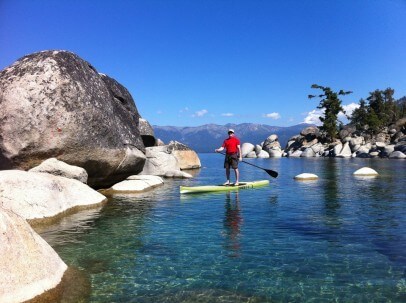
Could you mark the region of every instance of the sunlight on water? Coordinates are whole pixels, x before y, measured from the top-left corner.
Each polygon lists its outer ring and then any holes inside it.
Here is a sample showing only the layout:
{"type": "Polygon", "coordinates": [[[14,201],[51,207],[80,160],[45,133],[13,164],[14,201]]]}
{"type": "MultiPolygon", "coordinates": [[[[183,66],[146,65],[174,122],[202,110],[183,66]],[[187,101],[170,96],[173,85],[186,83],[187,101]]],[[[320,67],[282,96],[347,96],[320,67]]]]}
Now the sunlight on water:
{"type": "MultiPolygon", "coordinates": [[[[193,180],[166,180],[164,187],[140,195],[114,197],[101,209],[81,212],[43,231],[42,234],[58,252],[68,265],[78,267],[90,275],[92,286],[91,302],[336,302],[406,302],[406,207],[405,200],[406,162],[401,160],[329,159],[256,159],[254,164],[278,171],[280,177],[271,180],[269,187],[217,194],[179,195],[179,186],[215,184],[225,182],[221,156],[201,153],[202,168],[193,180]],[[373,179],[356,178],[351,174],[363,165],[373,168],[381,174],[373,179]],[[316,173],[320,180],[308,182],[297,182],[292,177],[303,172],[316,173]]],[[[256,180],[270,178],[262,170],[240,164],[242,180],[256,180]]]]}

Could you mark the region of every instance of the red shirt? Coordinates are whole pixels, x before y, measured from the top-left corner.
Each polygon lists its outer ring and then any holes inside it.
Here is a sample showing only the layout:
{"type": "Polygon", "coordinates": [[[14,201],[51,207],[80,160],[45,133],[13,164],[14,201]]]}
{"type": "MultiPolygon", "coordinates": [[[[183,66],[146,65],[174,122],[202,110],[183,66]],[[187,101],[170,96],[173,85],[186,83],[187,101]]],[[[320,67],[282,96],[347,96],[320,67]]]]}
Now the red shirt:
{"type": "Polygon", "coordinates": [[[237,146],[240,145],[240,141],[237,137],[233,136],[231,137],[230,137],[225,140],[224,141],[222,147],[224,147],[226,149],[226,153],[229,154],[231,154],[238,153],[238,149],[237,146]]]}

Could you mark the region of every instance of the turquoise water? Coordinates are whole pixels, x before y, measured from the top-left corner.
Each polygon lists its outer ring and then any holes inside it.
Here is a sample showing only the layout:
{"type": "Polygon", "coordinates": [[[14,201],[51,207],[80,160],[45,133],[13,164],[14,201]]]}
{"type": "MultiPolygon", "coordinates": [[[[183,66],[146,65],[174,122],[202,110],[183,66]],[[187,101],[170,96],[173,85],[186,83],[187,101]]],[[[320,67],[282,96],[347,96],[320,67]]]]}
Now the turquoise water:
{"type": "Polygon", "coordinates": [[[261,170],[241,163],[242,180],[272,179],[269,187],[243,190],[231,193],[190,195],[180,196],[178,186],[183,185],[214,184],[224,182],[221,156],[214,154],[199,154],[203,167],[192,180],[165,180],[164,187],[139,195],[114,197],[103,208],[79,213],[65,219],[42,233],[68,265],[75,266],[89,274],[92,285],[91,302],[406,302],[406,161],[381,159],[265,159],[247,160],[260,166],[278,171],[280,175],[274,180],[261,170]],[[372,167],[381,174],[376,178],[356,178],[351,173],[364,166],[372,167]],[[292,177],[303,172],[314,173],[320,177],[318,181],[298,182],[292,177]]]}

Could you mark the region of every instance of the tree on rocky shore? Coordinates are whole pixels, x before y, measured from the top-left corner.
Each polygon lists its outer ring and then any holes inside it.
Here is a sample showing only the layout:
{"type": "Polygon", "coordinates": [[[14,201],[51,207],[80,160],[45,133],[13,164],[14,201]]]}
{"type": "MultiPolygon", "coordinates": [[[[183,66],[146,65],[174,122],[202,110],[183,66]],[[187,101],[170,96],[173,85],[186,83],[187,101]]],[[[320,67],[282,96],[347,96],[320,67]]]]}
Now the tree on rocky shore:
{"type": "Polygon", "coordinates": [[[337,97],[340,95],[346,95],[352,93],[351,91],[345,91],[341,90],[337,92],[332,91],[331,88],[314,84],[310,87],[316,89],[321,89],[323,92],[323,94],[317,95],[308,95],[308,98],[311,99],[315,97],[321,98],[320,105],[316,108],[324,109],[324,116],[319,117],[320,121],[324,124],[320,128],[320,130],[325,132],[326,136],[329,141],[333,141],[337,136],[339,130],[339,126],[338,115],[341,112],[346,113],[341,105],[342,101],[337,97]]]}
{"type": "Polygon", "coordinates": [[[355,126],[358,131],[365,132],[371,135],[377,134],[386,127],[394,123],[400,119],[406,116],[405,106],[405,102],[401,99],[397,101],[393,98],[394,90],[390,88],[383,90],[376,90],[369,93],[370,95],[366,100],[362,99],[359,102],[359,107],[355,109],[351,117],[349,117],[350,123],[355,126]]]}

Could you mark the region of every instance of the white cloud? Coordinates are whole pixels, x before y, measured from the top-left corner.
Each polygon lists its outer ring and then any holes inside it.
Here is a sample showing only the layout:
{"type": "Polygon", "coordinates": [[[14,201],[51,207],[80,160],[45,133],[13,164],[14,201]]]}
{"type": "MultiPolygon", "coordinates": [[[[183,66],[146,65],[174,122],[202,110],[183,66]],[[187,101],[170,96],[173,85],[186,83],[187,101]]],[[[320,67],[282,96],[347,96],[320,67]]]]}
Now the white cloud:
{"type": "MultiPolygon", "coordinates": [[[[358,108],[359,108],[359,104],[355,103],[350,103],[350,104],[342,106],[344,110],[346,113],[346,115],[351,117],[354,110],[358,108]]],[[[339,117],[342,118],[346,118],[346,116],[341,112],[340,111],[339,117]]]]}
{"type": "MultiPolygon", "coordinates": [[[[321,120],[320,122],[319,117],[324,115],[324,109],[317,109],[312,111],[305,114],[306,116],[303,122],[303,123],[314,124],[319,126],[322,125],[321,120]]],[[[348,121],[346,115],[351,116],[354,110],[359,107],[359,104],[353,103],[350,104],[342,106],[346,114],[342,113],[341,111],[338,115],[338,119],[345,123],[349,122],[348,121]]]]}
{"type": "Polygon", "coordinates": [[[264,114],[264,117],[269,118],[276,120],[281,118],[280,114],[275,112],[272,113],[264,114]]]}
{"type": "Polygon", "coordinates": [[[202,117],[208,113],[209,112],[205,109],[202,110],[195,112],[196,113],[191,116],[193,117],[202,117]]]}
{"type": "Polygon", "coordinates": [[[224,113],[222,114],[221,115],[221,116],[228,117],[234,116],[234,114],[232,113],[224,113]]]}
{"type": "Polygon", "coordinates": [[[186,107],[178,111],[181,113],[187,112],[190,110],[188,109],[190,108],[186,107]]]}
{"type": "Polygon", "coordinates": [[[321,125],[322,124],[320,120],[319,121],[319,117],[323,115],[324,114],[324,110],[317,109],[307,113],[306,115],[307,115],[304,120],[303,123],[313,124],[317,125],[321,125]]]}

